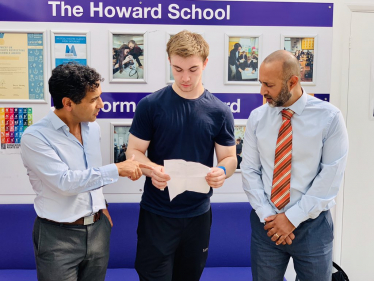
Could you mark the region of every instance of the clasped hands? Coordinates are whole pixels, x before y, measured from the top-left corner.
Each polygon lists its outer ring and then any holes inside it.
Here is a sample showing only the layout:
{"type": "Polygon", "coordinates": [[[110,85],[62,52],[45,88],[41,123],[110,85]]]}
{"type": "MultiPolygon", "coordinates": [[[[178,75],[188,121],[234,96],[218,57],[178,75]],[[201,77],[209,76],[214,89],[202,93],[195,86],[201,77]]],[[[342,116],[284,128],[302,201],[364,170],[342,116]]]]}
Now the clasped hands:
{"type": "MultiPolygon", "coordinates": [[[[170,179],[170,175],[165,174],[163,166],[154,166],[150,175],[152,179],[152,184],[157,188],[161,190],[163,190],[167,185],[167,181],[171,180],[170,179]]],[[[217,188],[218,188],[222,186],[224,182],[226,177],[223,169],[215,167],[213,167],[210,172],[209,172],[205,178],[210,187],[217,188]]]]}
{"type": "Polygon", "coordinates": [[[293,240],[295,239],[295,234],[294,236],[293,232],[295,229],[294,225],[289,221],[287,217],[284,213],[280,213],[280,214],[273,215],[266,218],[265,219],[265,224],[264,229],[267,230],[267,236],[271,238],[272,241],[276,243],[276,245],[287,245],[285,244],[291,245],[293,240]]]}

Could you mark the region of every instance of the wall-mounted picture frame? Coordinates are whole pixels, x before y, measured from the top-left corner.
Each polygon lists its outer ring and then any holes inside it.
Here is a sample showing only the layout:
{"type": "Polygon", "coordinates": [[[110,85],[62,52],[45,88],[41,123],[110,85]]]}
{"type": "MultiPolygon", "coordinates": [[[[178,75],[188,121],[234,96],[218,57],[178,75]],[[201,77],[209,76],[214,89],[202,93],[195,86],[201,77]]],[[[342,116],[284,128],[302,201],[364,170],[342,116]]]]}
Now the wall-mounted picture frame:
{"type": "Polygon", "coordinates": [[[147,83],[147,70],[148,66],[147,59],[147,32],[123,32],[109,31],[109,44],[110,46],[109,55],[110,73],[109,71],[110,82],[115,83],[147,83]]]}
{"type": "Polygon", "coordinates": [[[316,81],[317,63],[317,55],[318,37],[316,34],[310,35],[302,34],[297,35],[293,35],[281,34],[281,49],[286,50],[292,53],[298,60],[300,64],[301,85],[316,85],[316,81]]]}
{"type": "Polygon", "coordinates": [[[225,71],[224,82],[225,84],[242,85],[259,85],[258,71],[260,64],[262,48],[262,35],[260,34],[243,35],[225,34],[225,71]]]}
{"type": "MultiPolygon", "coordinates": [[[[247,120],[243,119],[235,119],[234,130],[235,142],[236,147],[237,167],[234,173],[241,173],[240,164],[242,160],[242,151],[245,133],[246,125],[247,120]]],[[[218,165],[217,160],[216,154],[214,151],[214,158],[213,165],[214,167],[218,165]]]]}
{"type": "Polygon", "coordinates": [[[90,65],[91,52],[90,45],[90,31],[63,31],[51,30],[51,68],[52,70],[59,65],[70,62],[75,62],[82,65],[90,65]]]}
{"type": "Polygon", "coordinates": [[[48,89],[46,84],[47,78],[47,63],[46,30],[0,30],[0,103],[47,103],[46,96],[48,89]]]}
{"type": "MultiPolygon", "coordinates": [[[[167,52],[166,53],[166,84],[173,84],[175,80],[173,75],[172,68],[171,64],[170,64],[167,52]]],[[[166,50],[166,46],[169,41],[171,37],[178,33],[178,32],[174,33],[166,33],[166,39],[165,48],[166,50]]],[[[205,74],[205,70],[203,73],[202,81],[204,82],[205,74]]],[[[204,38],[204,33],[199,32],[195,32],[203,36],[204,38]]]]}
{"type": "MultiPolygon", "coordinates": [[[[166,51],[166,84],[173,84],[174,82],[174,78],[168,56],[168,55],[166,51]]],[[[177,33],[167,33],[166,36],[166,40],[165,49],[166,47],[166,46],[171,37],[177,33]]]]}
{"type": "Polygon", "coordinates": [[[234,131],[235,140],[236,144],[236,150],[237,164],[237,168],[235,172],[241,172],[240,166],[242,159],[242,152],[244,139],[246,126],[246,121],[248,120],[235,120],[234,131]]]}
{"type": "Polygon", "coordinates": [[[111,122],[110,125],[110,132],[111,148],[110,163],[116,163],[121,162],[126,160],[126,155],[125,153],[127,149],[129,136],[129,131],[132,123],[132,119],[127,121],[119,122],[111,122]]]}

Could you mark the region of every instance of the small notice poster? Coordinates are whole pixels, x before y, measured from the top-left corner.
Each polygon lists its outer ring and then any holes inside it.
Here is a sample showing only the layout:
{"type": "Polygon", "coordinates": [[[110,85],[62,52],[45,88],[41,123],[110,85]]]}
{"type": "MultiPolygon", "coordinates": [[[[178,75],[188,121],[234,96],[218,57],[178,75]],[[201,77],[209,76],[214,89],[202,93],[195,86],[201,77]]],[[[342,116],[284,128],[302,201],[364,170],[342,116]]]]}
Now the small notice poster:
{"type": "Polygon", "coordinates": [[[54,34],[54,63],[53,68],[59,65],[73,61],[82,65],[87,65],[87,35],[59,34],[54,34]]]}
{"type": "Polygon", "coordinates": [[[19,149],[21,145],[20,142],[23,133],[28,126],[32,125],[33,121],[32,112],[32,108],[16,108],[8,107],[6,108],[0,108],[0,123],[1,145],[1,151],[19,149]]]}

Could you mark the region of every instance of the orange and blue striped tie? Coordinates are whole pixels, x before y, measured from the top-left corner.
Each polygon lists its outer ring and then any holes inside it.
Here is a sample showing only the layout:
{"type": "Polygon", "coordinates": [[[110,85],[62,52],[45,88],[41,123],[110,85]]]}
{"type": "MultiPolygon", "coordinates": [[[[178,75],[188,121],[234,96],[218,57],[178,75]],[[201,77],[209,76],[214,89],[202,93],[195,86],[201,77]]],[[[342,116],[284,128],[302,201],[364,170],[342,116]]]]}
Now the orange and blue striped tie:
{"type": "Polygon", "coordinates": [[[291,171],[292,149],[292,130],[291,119],[294,113],[291,109],[283,109],[282,112],[282,124],[278,136],[275,153],[274,169],[272,187],[271,196],[271,200],[274,204],[279,210],[285,207],[290,201],[290,189],[291,171]]]}

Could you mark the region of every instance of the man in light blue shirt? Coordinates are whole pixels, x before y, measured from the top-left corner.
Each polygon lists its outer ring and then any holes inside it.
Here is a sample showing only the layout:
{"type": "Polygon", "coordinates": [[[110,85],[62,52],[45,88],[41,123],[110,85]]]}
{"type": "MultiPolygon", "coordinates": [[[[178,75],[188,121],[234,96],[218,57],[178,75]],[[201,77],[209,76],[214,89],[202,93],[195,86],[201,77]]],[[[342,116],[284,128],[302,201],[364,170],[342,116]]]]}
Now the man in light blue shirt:
{"type": "Polygon", "coordinates": [[[283,50],[272,53],[265,59],[260,68],[259,77],[261,84],[261,93],[268,103],[252,111],[247,123],[243,147],[243,157],[241,165],[244,189],[253,208],[251,215],[252,236],[251,243],[251,251],[253,280],[268,281],[282,280],[290,257],[293,257],[295,269],[299,280],[313,280],[324,281],[331,280],[333,228],[330,210],[335,204],[334,199],[338,192],[343,176],[348,150],[348,138],[341,111],[329,103],[322,101],[307,94],[300,85],[300,66],[296,58],[288,52],[283,50]],[[278,195],[285,203],[279,206],[274,198],[278,195]],[[292,113],[290,119],[285,118],[284,109],[292,113]],[[290,152],[278,159],[276,158],[288,148],[290,152]],[[291,122],[287,127],[283,127],[287,120],[291,122]],[[283,152],[277,149],[284,145],[283,152]],[[282,171],[277,173],[275,169],[282,171]]]}
{"type": "Polygon", "coordinates": [[[120,163],[102,166],[102,159],[100,151],[100,127],[95,121],[100,110],[103,106],[100,83],[103,79],[93,68],[72,63],[68,63],[55,68],[49,81],[49,90],[54,101],[55,111],[51,111],[41,120],[27,129],[22,136],[21,147],[23,162],[36,195],[34,205],[37,216],[34,224],[33,237],[38,281],[79,280],[104,280],[109,257],[109,241],[112,223],[103,194],[102,187],[118,180],[119,176],[128,177],[133,180],[137,180],[142,174],[139,163],[134,158],[120,163]]]}

